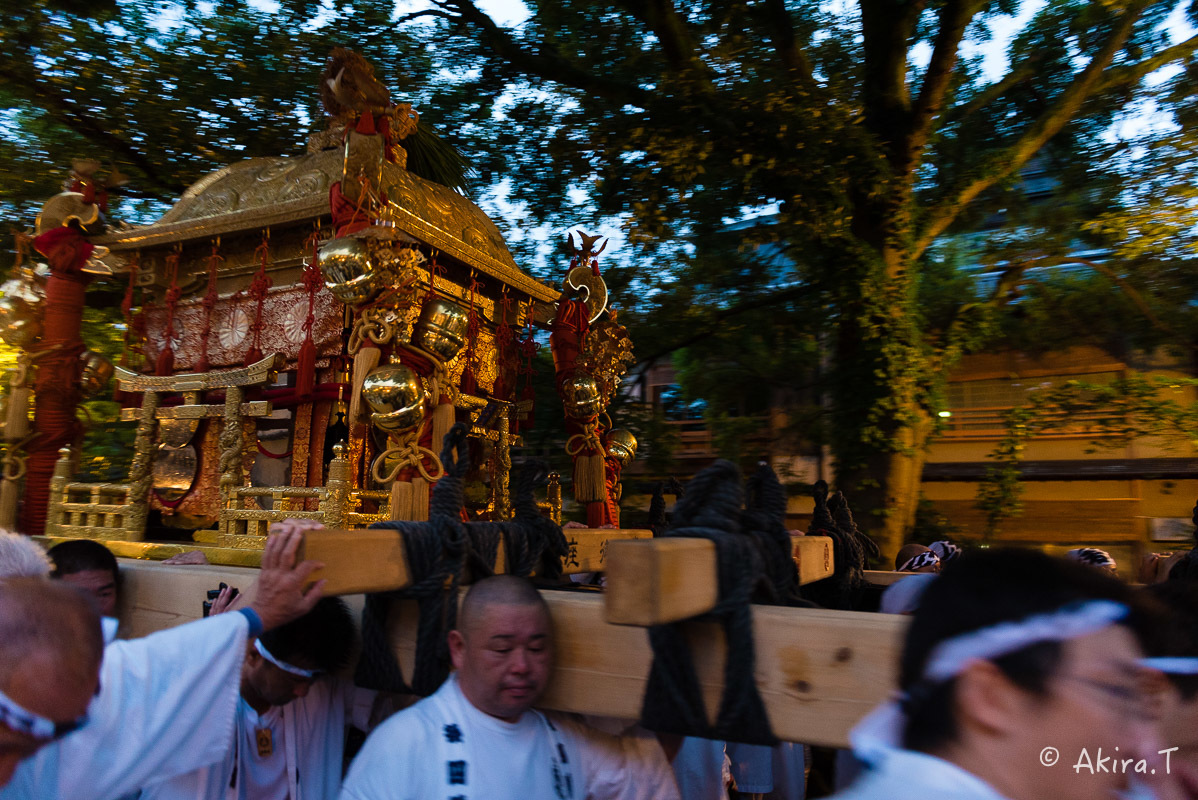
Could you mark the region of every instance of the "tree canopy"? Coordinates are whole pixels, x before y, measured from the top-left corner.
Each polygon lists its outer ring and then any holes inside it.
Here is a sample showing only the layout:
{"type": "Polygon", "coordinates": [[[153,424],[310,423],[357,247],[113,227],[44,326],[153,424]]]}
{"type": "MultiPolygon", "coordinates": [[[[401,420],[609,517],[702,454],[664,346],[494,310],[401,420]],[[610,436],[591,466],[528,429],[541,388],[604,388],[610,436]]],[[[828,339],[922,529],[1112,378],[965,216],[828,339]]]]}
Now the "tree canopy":
{"type": "Polygon", "coordinates": [[[1041,258],[1063,258],[1079,236],[1108,248],[1139,241],[1126,263],[1160,278],[1142,282],[1141,300],[1178,279],[1165,222],[1182,231],[1193,213],[1192,195],[1163,196],[1137,177],[1156,162],[1191,163],[1195,37],[1173,37],[1166,19],[1198,21],[1198,6],[1186,0],[1051,0],[1026,8],[1011,0],[859,0],[855,5],[781,0],[528,0],[528,20],[513,28],[498,24],[471,0],[432,0],[430,7],[394,17],[390,2],[286,0],[278,5],[196,2],[165,6],[145,0],[7,2],[0,51],[0,156],[9,166],[0,182],[0,201],[9,213],[28,215],[80,152],[113,160],[133,178],[125,203],[168,202],[203,173],[235,159],[295,151],[310,130],[323,128],[313,86],[326,53],[335,44],[358,49],[374,62],[397,98],[412,102],[471,160],[476,198],[506,216],[514,250],[530,264],[546,250],[532,230],[556,230],[607,217],[623,223],[634,252],[604,267],[644,357],[665,357],[685,347],[683,364],[702,377],[704,362],[761,378],[762,390],[807,391],[811,370],[821,364],[819,392],[829,400],[822,425],[837,457],[838,484],[858,496],[859,518],[893,550],[913,518],[923,447],[932,433],[943,377],[964,348],[977,346],[994,327],[995,310],[1028,284],[1030,259],[1005,260],[996,246],[983,255],[1009,272],[992,296],[981,297],[957,277],[944,237],[967,230],[1036,231],[1041,258]],[[1181,124],[1132,143],[1109,134],[1123,114],[1152,100],[1181,124]],[[1022,10],[1024,23],[1006,45],[1006,73],[987,74],[981,49],[996,25],[1022,10]],[[1036,157],[1053,175],[1055,202],[1034,204],[1019,176],[1036,157]],[[1163,83],[1144,80],[1170,64],[1181,70],[1163,83]],[[1152,204],[1167,201],[1175,219],[1152,204]]]}

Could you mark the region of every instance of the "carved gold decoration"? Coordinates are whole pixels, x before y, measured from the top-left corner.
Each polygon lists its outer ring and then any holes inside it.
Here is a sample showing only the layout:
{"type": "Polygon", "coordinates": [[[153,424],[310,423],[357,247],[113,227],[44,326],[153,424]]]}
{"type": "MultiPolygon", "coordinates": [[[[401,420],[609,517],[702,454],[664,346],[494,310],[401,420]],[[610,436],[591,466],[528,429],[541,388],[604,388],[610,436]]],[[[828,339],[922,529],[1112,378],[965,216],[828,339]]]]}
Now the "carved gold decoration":
{"type": "Polygon", "coordinates": [[[373,227],[325,243],[319,250],[319,262],[326,288],[339,300],[348,305],[357,306],[372,301],[381,291],[388,290],[393,296],[396,304],[411,296],[419,279],[417,268],[425,259],[423,254],[397,239],[393,227],[373,227]]]}
{"type": "Polygon", "coordinates": [[[167,376],[143,375],[117,366],[115,372],[121,391],[136,392],[144,391],[180,393],[194,391],[203,391],[222,388],[250,386],[273,382],[286,362],[282,354],[272,354],[244,368],[197,373],[189,373],[167,376]]]}
{"type": "Polygon", "coordinates": [[[381,190],[390,201],[380,214],[382,218],[393,223],[398,229],[472,267],[499,280],[522,293],[547,302],[555,301],[557,292],[523,273],[516,265],[497,227],[478,206],[450,189],[424,180],[391,164],[384,164],[381,190]]]}
{"type": "Polygon", "coordinates": [[[594,377],[597,382],[605,406],[612,400],[619,389],[622,378],[635,359],[632,350],[632,343],[625,328],[611,319],[606,319],[592,326],[586,335],[577,364],[579,369],[594,377]]]}
{"type": "Polygon", "coordinates": [[[377,345],[383,345],[390,344],[396,337],[400,321],[398,312],[389,308],[373,307],[364,310],[357,316],[347,344],[347,350],[351,355],[356,354],[367,340],[377,345]]]}
{"type": "MultiPolygon", "coordinates": [[[[139,422],[134,444],[134,453],[129,476],[129,512],[125,517],[125,538],[132,540],[140,540],[144,538],[145,525],[149,509],[149,497],[153,482],[152,468],[153,450],[157,422],[156,413],[159,403],[158,393],[148,390],[143,397],[139,422]]],[[[118,375],[125,370],[117,368],[118,375]]]]}
{"type": "Polygon", "coordinates": [[[42,307],[45,300],[45,277],[39,270],[26,267],[17,267],[12,277],[0,284],[0,338],[12,347],[27,348],[40,336],[42,307]]]}
{"type": "Polygon", "coordinates": [[[605,281],[586,266],[580,266],[572,269],[568,272],[562,289],[580,294],[588,309],[589,322],[594,323],[607,307],[608,297],[608,292],[605,281]]]}
{"type": "Polygon", "coordinates": [[[95,204],[85,202],[81,193],[75,192],[62,192],[46,202],[35,220],[36,235],[40,235],[48,231],[74,221],[78,223],[85,233],[100,233],[98,228],[102,225],[99,207],[95,204]]]}
{"type": "Polygon", "coordinates": [[[327,194],[333,182],[340,178],[342,157],[340,151],[320,151],[297,157],[283,158],[256,158],[236,163],[210,174],[191,186],[177,203],[154,226],[213,217],[221,215],[263,209],[316,196],[323,198],[327,208],[327,194]]]}
{"type": "MultiPolygon", "coordinates": [[[[157,416],[161,425],[168,421],[179,420],[192,420],[192,431],[199,419],[211,417],[219,417],[224,414],[224,405],[188,404],[184,405],[166,407],[158,410],[157,416]]],[[[260,401],[242,403],[240,412],[242,416],[251,417],[269,416],[273,409],[270,401],[260,401]]],[[[131,421],[139,418],[139,409],[133,408],[122,408],[121,413],[121,421],[131,421]]]]}

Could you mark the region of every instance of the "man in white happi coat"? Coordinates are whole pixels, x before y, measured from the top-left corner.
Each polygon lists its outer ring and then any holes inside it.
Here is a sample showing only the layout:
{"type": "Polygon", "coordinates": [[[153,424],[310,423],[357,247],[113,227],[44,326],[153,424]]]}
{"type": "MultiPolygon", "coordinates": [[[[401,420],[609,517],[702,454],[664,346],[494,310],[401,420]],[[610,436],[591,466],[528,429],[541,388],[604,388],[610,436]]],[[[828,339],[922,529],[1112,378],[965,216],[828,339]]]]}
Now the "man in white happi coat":
{"type": "Polygon", "coordinates": [[[838,800],[1088,800],[1123,797],[1133,779],[1152,781],[1151,769],[1166,772],[1155,720],[1143,691],[1146,672],[1125,585],[1095,570],[1029,550],[982,550],[959,558],[926,588],[907,633],[900,666],[900,696],[872,712],[850,734],[854,752],[868,767],[853,785],[834,796],[838,800]]]}
{"type": "Polygon", "coordinates": [[[618,737],[599,732],[566,715],[532,709],[549,681],[552,661],[552,631],[548,608],[530,581],[510,576],[496,576],[470,586],[448,643],[455,671],[435,694],[387,720],[373,732],[350,768],[341,796],[345,800],[578,800],[637,799],[675,800],[679,796],[670,767],[656,738],[650,735],[618,737]]]}
{"type": "Polygon", "coordinates": [[[179,626],[141,639],[115,642],[104,649],[96,609],[73,588],[40,578],[0,580],[0,799],[5,800],[111,800],[158,781],[217,762],[224,756],[231,740],[246,641],[308,612],[318,600],[324,581],[305,586],[318,562],[295,563],[301,536],[295,531],[269,537],[251,602],[240,611],[179,626]]]}
{"type": "Polygon", "coordinates": [[[347,724],[366,731],[377,692],[355,687],[350,679],[336,675],[348,665],[355,640],[354,620],[344,602],[337,598],[323,598],[309,613],[256,639],[245,648],[235,729],[225,758],[214,765],[145,789],[139,800],[335,800],[340,789],[347,724]]]}

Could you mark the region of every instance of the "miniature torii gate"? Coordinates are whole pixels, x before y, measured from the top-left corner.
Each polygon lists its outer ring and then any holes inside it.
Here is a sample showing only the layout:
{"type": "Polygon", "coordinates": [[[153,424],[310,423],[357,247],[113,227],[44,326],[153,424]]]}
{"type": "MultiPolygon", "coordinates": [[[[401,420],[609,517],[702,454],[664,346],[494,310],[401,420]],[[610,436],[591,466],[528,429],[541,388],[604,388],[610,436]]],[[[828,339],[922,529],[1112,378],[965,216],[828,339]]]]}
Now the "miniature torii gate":
{"type": "MultiPolygon", "coordinates": [[[[687,619],[710,610],[716,603],[717,568],[714,545],[710,541],[680,538],[650,539],[647,531],[572,529],[565,532],[577,541],[579,565],[570,572],[604,567],[608,581],[604,595],[546,590],[542,592],[553,616],[556,642],[554,676],[542,706],[550,709],[638,719],[653,656],[644,627],[687,619]]],[[[891,691],[906,619],[896,615],[765,606],[753,606],[757,685],[776,735],[783,740],[846,747],[848,730],[891,691]]],[[[326,564],[312,579],[325,579],[328,595],[403,589],[411,580],[400,533],[392,530],[325,531],[307,531],[301,556],[326,564]]],[[[709,717],[713,716],[723,689],[723,665],[727,654],[720,628],[712,623],[693,623],[690,639],[709,717]]],[[[832,575],[831,538],[794,537],[801,584],[832,575]]],[[[390,630],[393,649],[406,675],[412,674],[415,659],[416,621],[415,602],[402,601],[390,630]]]]}

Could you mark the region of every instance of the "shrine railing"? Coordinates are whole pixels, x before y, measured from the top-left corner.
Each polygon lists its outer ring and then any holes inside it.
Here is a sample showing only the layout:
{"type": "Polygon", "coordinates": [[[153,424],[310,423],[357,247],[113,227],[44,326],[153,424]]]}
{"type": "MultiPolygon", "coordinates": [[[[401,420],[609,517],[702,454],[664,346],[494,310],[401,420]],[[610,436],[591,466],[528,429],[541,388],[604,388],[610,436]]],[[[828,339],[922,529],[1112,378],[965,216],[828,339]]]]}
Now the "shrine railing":
{"type": "Polygon", "coordinates": [[[98,539],[130,539],[130,531],[143,523],[135,512],[135,505],[130,498],[132,488],[131,484],[74,482],[70,480],[74,470],[71,449],[62,448],[51,480],[50,499],[47,517],[47,527],[53,527],[58,535],[98,539]]]}

